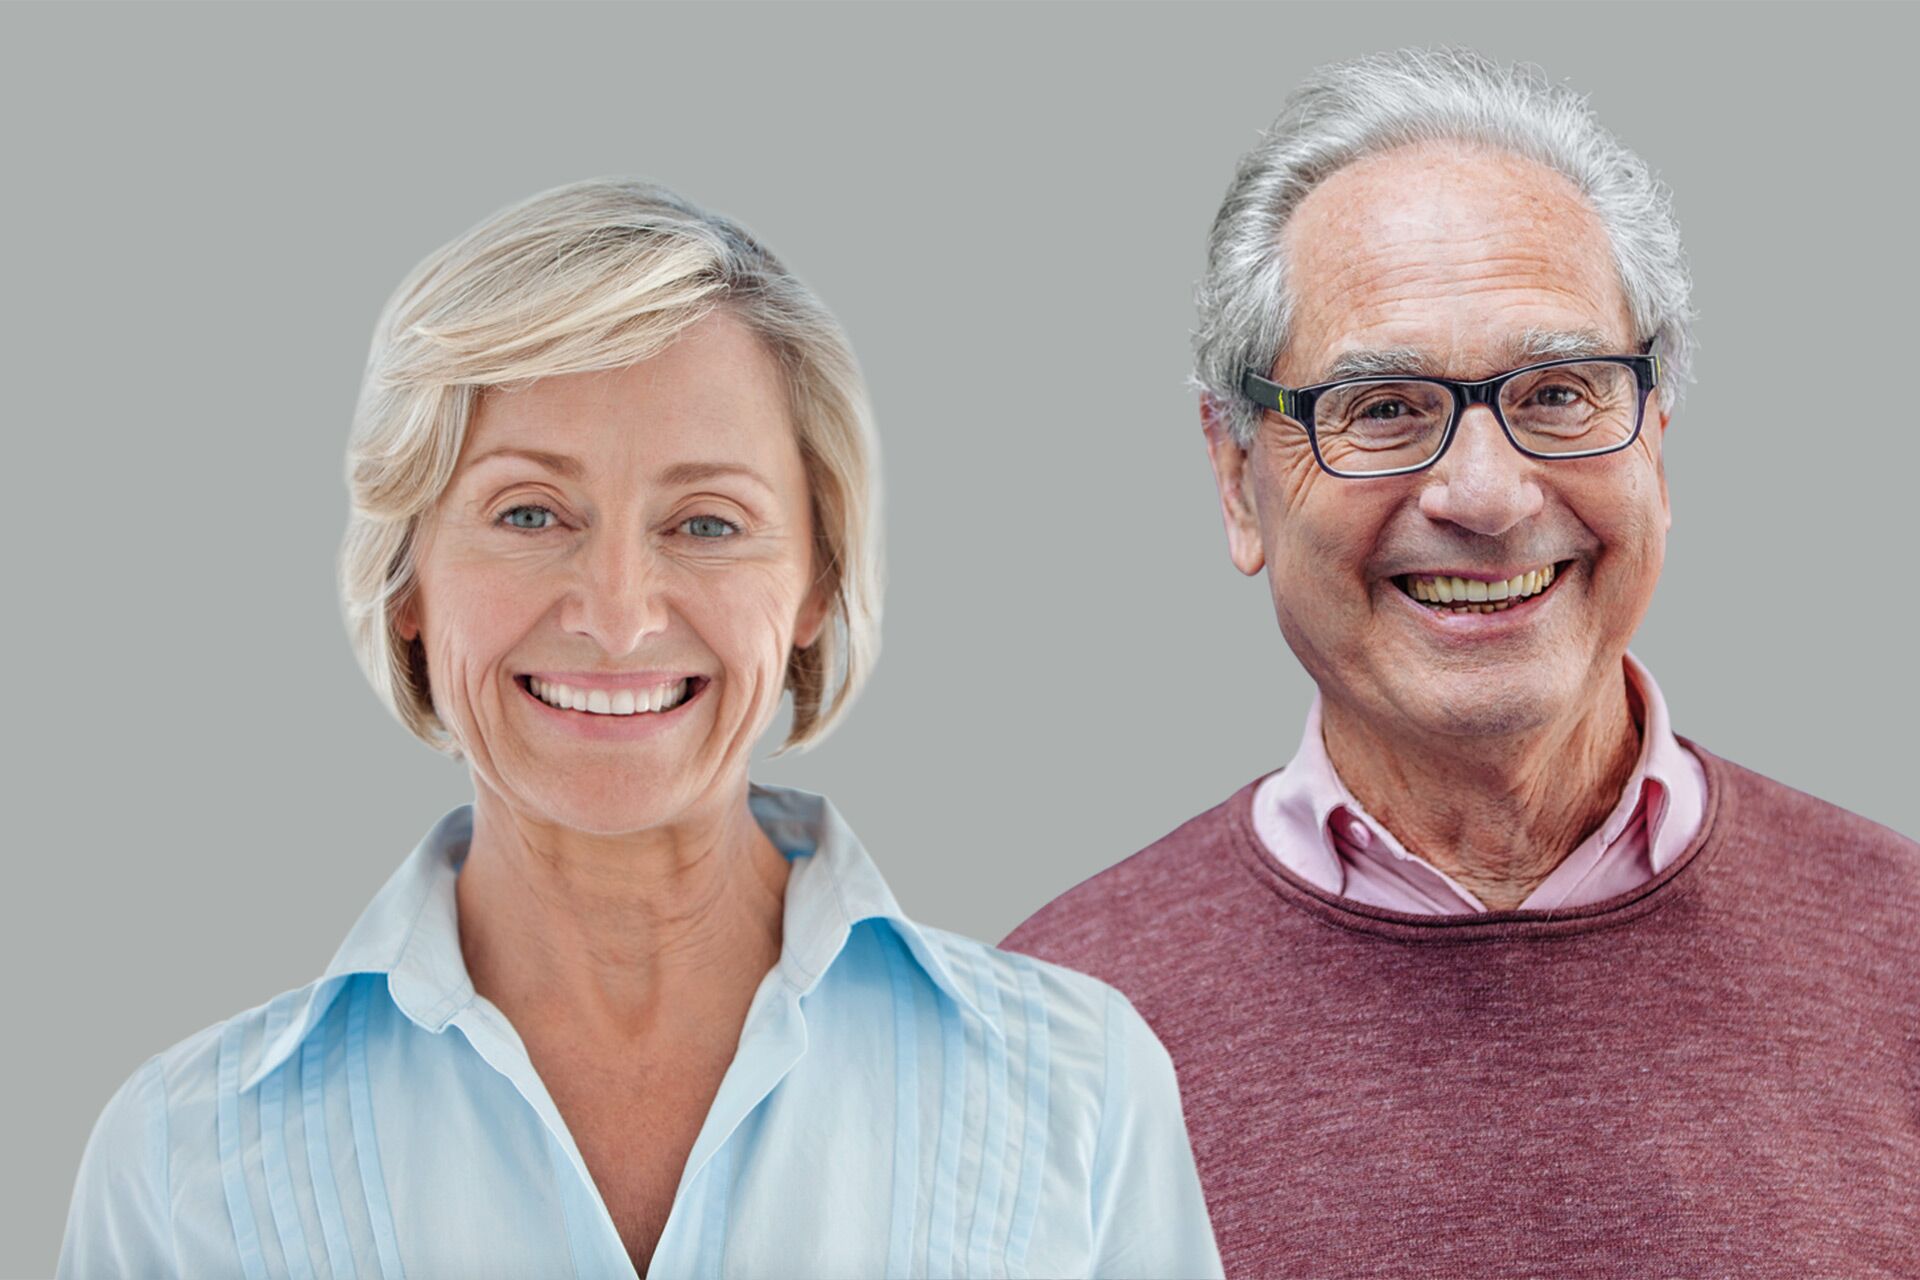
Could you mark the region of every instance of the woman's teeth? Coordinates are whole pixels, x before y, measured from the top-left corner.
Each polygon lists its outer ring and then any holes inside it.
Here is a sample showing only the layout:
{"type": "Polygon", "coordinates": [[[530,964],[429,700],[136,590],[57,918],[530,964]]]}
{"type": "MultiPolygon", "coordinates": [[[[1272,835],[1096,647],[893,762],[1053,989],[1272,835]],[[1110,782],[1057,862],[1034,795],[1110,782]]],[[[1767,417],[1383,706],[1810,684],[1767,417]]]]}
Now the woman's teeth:
{"type": "Polygon", "coordinates": [[[1549,565],[1544,568],[1517,575],[1507,580],[1490,582],[1442,576],[1432,577],[1410,576],[1402,580],[1404,590],[1415,599],[1447,612],[1491,613],[1505,610],[1521,600],[1545,590],[1555,578],[1555,566],[1549,565]]]}
{"type": "Polygon", "coordinates": [[[533,694],[551,706],[592,714],[622,716],[669,710],[685,701],[691,690],[692,678],[687,678],[646,689],[625,689],[616,691],[576,689],[559,683],[549,683],[529,676],[527,684],[533,694]]]}

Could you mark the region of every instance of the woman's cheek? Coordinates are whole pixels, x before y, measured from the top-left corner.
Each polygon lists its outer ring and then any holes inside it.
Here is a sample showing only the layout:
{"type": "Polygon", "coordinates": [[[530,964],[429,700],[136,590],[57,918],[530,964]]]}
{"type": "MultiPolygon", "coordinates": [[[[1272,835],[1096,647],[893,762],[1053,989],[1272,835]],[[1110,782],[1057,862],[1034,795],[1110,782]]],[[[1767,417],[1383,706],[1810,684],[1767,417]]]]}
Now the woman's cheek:
{"type": "Polygon", "coordinates": [[[782,694],[800,594],[786,576],[756,565],[757,572],[742,574],[732,590],[715,597],[725,602],[714,618],[724,637],[715,646],[757,712],[766,713],[782,694]]]}

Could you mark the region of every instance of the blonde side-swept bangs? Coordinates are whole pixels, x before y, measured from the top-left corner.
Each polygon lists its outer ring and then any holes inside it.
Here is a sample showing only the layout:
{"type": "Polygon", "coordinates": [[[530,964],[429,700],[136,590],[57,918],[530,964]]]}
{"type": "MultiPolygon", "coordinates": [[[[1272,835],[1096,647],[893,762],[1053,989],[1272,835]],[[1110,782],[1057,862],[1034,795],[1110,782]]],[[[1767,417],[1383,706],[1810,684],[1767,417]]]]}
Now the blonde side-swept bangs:
{"type": "Polygon", "coordinates": [[[377,322],[352,425],[345,465],[352,507],[337,563],[343,615],[357,660],[381,702],[417,738],[457,760],[463,752],[432,707],[423,645],[399,639],[392,623],[415,589],[417,531],[450,481],[480,391],[548,376],[621,367],[657,354],[686,329],[723,307],[758,335],[781,366],[812,502],[816,571],[831,603],[830,619],[813,645],[791,652],[785,677],[794,705],[783,753],[816,743],[839,721],[869,674],[878,652],[881,580],[877,453],[867,392],[845,334],[823,304],[742,227],[652,183],[605,178],[560,186],[502,210],[423,260],[391,295],[377,322]]]}

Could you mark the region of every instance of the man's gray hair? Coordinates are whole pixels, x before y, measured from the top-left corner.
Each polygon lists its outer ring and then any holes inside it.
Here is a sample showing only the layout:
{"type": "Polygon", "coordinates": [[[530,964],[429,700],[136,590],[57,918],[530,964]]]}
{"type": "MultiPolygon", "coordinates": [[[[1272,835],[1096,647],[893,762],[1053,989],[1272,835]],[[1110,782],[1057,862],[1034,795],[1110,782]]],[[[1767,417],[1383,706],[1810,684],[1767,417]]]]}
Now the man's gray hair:
{"type": "Polygon", "coordinates": [[[1194,385],[1214,402],[1214,415],[1243,446],[1250,443],[1260,410],[1240,393],[1241,376],[1248,367],[1265,373],[1289,339],[1293,308],[1281,249],[1283,228],[1303,198],[1330,174],[1366,155],[1413,143],[1453,140],[1492,146],[1543,164],[1566,176],[1585,195],[1607,231],[1639,343],[1650,342],[1661,360],[1662,401],[1670,412],[1691,369],[1691,282],[1667,186],[1600,124],[1584,97],[1529,64],[1501,66],[1469,48],[1393,50],[1319,68],[1293,91],[1278,119],[1240,163],[1209,235],[1206,273],[1198,288],[1194,385]]]}

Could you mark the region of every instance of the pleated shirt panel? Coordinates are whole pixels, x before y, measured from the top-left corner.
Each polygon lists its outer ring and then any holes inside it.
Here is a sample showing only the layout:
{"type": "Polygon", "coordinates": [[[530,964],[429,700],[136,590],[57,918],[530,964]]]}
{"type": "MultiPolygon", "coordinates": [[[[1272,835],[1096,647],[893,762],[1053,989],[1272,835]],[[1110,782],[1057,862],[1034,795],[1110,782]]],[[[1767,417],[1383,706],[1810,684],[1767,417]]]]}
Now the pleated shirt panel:
{"type": "MultiPolygon", "coordinates": [[[[1167,1054],[1124,997],[1093,979],[909,921],[832,805],[804,791],[754,787],[754,816],[791,859],[781,959],[757,989],[735,1054],[686,1164],[649,1273],[673,1276],[824,1276],[1219,1275],[1219,1268],[1167,1054]]],[[[144,1064],[108,1102],[82,1159],[59,1274],[273,1277],[634,1276],[634,1269],[572,1137],[507,1018],[471,987],[459,949],[453,886],[471,834],[470,805],[443,816],[364,913],[322,978],[193,1036],[144,1064]]]]}

